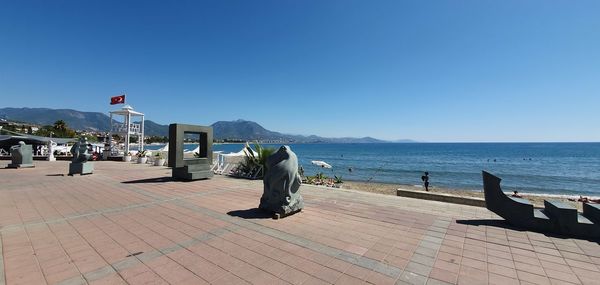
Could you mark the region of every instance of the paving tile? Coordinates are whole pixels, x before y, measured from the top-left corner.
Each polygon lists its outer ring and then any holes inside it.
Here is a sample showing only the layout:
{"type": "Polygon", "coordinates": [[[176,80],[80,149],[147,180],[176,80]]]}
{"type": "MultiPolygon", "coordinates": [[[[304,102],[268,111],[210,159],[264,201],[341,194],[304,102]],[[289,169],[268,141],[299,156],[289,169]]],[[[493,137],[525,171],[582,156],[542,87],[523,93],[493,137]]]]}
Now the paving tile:
{"type": "Polygon", "coordinates": [[[481,270],[478,269],[465,266],[461,266],[459,273],[459,282],[460,284],[462,279],[463,283],[468,281],[471,282],[479,283],[482,282],[487,283],[488,279],[488,275],[487,271],[481,270]]]}
{"type": "Polygon", "coordinates": [[[495,264],[490,263],[489,265],[488,263],[488,272],[507,277],[512,278],[517,278],[516,270],[513,268],[503,266],[495,264]]]}
{"type": "Polygon", "coordinates": [[[530,273],[528,272],[517,270],[517,274],[520,281],[524,281],[529,282],[535,284],[550,284],[550,282],[548,278],[544,276],[530,273]]]}
{"type": "Polygon", "coordinates": [[[426,285],[446,285],[457,284],[455,283],[450,283],[438,280],[437,279],[429,278],[427,281],[426,285]]]}
{"type": "Polygon", "coordinates": [[[487,265],[486,263],[479,260],[471,259],[472,258],[463,257],[461,263],[461,267],[468,267],[473,268],[484,271],[485,270],[487,270],[487,265]]]}
{"type": "Polygon", "coordinates": [[[428,266],[418,263],[413,262],[409,262],[403,271],[408,272],[415,273],[424,276],[428,276],[432,269],[432,267],[428,266]]]}
{"type": "Polygon", "coordinates": [[[580,284],[580,283],[576,275],[572,273],[568,273],[554,270],[546,270],[545,272],[547,276],[551,279],[554,279],[560,281],[572,283],[576,284],[580,284]]]}
{"type": "Polygon", "coordinates": [[[366,282],[360,279],[356,278],[352,276],[343,274],[334,284],[346,285],[354,285],[365,284],[366,282]]]}
{"type": "Polygon", "coordinates": [[[396,279],[376,272],[372,272],[365,280],[367,282],[371,284],[375,284],[388,285],[395,284],[396,279]]]}
{"type": "Polygon", "coordinates": [[[490,273],[488,277],[489,284],[500,285],[516,285],[520,284],[519,280],[516,278],[508,277],[504,275],[499,275],[494,273],[490,273]]]}
{"type": "MultiPolygon", "coordinates": [[[[325,285],[332,284],[320,279],[319,279],[315,277],[309,276],[310,277],[301,284],[306,285],[325,285]]],[[[225,283],[224,283],[222,284],[227,284],[225,283]]]]}
{"type": "Polygon", "coordinates": [[[431,272],[429,276],[429,278],[433,278],[434,279],[452,284],[456,284],[458,280],[458,270],[454,271],[450,271],[434,267],[431,272]]]}

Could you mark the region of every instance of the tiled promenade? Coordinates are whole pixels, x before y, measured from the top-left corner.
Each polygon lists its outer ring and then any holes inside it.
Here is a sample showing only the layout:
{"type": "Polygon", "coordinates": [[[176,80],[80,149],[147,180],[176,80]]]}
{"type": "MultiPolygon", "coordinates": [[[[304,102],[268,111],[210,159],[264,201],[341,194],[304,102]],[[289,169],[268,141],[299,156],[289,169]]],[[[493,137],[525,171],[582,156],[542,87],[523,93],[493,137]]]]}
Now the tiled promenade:
{"type": "MultiPolygon", "coordinates": [[[[170,169],[117,162],[96,162],[95,174],[86,176],[63,176],[68,170],[67,162],[36,162],[36,169],[0,170],[0,284],[322,284],[600,284],[600,245],[589,241],[551,237],[542,234],[511,229],[493,220],[495,216],[483,208],[306,186],[301,188],[306,204],[304,212],[281,220],[268,219],[255,210],[262,192],[262,182],[218,177],[207,181],[185,182],[169,182],[170,169]]],[[[0,160],[0,168],[4,168],[8,162],[0,160]]]]}

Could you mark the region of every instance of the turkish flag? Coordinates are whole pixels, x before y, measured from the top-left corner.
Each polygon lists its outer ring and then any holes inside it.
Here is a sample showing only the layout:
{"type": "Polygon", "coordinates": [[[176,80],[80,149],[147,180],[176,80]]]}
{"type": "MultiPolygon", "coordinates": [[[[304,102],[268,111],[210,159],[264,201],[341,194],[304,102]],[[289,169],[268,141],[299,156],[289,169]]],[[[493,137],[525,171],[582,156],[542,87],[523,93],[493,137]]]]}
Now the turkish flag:
{"type": "Polygon", "coordinates": [[[125,95],[121,95],[117,96],[111,97],[111,105],[120,104],[124,104],[125,102],[125,95]]]}

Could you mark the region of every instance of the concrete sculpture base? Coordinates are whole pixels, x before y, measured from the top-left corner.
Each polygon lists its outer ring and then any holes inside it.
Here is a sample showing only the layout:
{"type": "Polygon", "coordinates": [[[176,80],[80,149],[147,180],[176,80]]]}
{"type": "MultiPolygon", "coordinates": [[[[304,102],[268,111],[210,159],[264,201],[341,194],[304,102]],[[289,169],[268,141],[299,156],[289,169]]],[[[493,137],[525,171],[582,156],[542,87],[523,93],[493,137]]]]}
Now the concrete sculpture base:
{"type": "Polygon", "coordinates": [[[69,164],[69,173],[68,175],[80,174],[81,175],[92,174],[94,170],[94,167],[93,163],[89,162],[82,163],[78,162],[73,162],[69,164]]]}
{"type": "Polygon", "coordinates": [[[7,168],[31,168],[36,167],[32,164],[12,164],[12,163],[7,165],[7,168]]]}
{"type": "Polygon", "coordinates": [[[172,170],[172,177],[183,180],[193,180],[208,179],[214,176],[211,170],[209,165],[205,163],[201,163],[199,164],[192,164],[186,165],[182,167],[174,168],[172,170]]]}
{"type": "Polygon", "coordinates": [[[302,210],[304,206],[302,197],[299,192],[299,188],[301,184],[301,178],[298,172],[298,163],[297,156],[292,152],[288,146],[282,146],[279,150],[267,158],[266,165],[267,170],[263,181],[264,187],[264,191],[261,198],[259,208],[274,214],[274,218],[281,218],[293,214],[302,210]]]}

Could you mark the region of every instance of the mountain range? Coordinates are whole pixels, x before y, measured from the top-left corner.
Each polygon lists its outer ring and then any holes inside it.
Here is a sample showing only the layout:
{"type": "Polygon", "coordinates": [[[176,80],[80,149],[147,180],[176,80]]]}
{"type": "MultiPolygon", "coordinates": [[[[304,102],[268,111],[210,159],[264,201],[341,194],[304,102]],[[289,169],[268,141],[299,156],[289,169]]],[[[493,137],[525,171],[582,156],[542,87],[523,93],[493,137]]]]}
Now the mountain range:
{"type": "MultiPolygon", "coordinates": [[[[308,136],[285,134],[268,130],[255,122],[240,119],[233,121],[219,121],[212,124],[214,137],[216,139],[232,139],[249,141],[253,140],[304,143],[382,143],[389,142],[369,137],[355,138],[348,137],[340,138],[329,138],[312,135],[308,136]]],[[[96,112],[86,112],[69,109],[27,108],[0,108],[0,118],[11,121],[25,122],[38,125],[51,125],[58,120],[63,120],[71,128],[76,130],[99,131],[108,131],[110,128],[110,117],[104,113],[96,112]]],[[[168,125],[162,125],[149,120],[144,120],[144,132],[146,136],[168,136],[168,125]]],[[[396,141],[397,142],[414,142],[410,140],[396,141]]]]}

